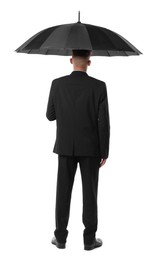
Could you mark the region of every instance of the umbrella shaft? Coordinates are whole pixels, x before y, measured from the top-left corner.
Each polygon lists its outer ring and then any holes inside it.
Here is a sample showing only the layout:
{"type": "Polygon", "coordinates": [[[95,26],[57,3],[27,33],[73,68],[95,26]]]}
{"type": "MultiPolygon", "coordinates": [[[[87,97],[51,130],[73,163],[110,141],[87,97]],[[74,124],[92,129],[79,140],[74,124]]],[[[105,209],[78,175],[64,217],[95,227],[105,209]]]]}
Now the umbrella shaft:
{"type": "Polygon", "coordinates": [[[80,11],[78,11],[78,22],[80,22],[80,11]]]}

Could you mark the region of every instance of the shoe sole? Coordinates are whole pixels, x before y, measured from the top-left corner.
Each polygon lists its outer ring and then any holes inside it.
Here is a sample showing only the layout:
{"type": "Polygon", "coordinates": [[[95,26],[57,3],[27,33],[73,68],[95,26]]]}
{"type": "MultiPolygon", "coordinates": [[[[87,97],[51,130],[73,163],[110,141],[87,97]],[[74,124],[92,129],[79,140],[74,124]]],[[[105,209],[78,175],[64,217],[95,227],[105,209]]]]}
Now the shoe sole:
{"type": "Polygon", "coordinates": [[[86,245],[84,246],[84,250],[92,250],[98,248],[102,246],[102,244],[98,245],[92,245],[90,246],[86,245]]]}
{"type": "Polygon", "coordinates": [[[65,249],[66,248],[65,244],[63,244],[56,242],[58,243],[50,242],[58,248],[61,249],[65,249]]]}

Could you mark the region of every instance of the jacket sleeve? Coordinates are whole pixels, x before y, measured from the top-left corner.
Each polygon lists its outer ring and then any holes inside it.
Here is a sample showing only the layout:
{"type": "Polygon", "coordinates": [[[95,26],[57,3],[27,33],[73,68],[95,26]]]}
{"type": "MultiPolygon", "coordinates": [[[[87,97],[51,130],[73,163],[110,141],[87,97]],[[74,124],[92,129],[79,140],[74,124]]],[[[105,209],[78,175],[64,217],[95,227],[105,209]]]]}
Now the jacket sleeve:
{"type": "Polygon", "coordinates": [[[51,85],[49,96],[48,101],[46,115],[47,119],[50,121],[56,120],[56,116],[54,102],[54,80],[51,85]]]}
{"type": "Polygon", "coordinates": [[[101,158],[107,159],[109,154],[109,150],[110,132],[110,123],[109,110],[108,99],[106,85],[104,82],[100,96],[98,112],[98,131],[99,135],[100,151],[101,158]]]}

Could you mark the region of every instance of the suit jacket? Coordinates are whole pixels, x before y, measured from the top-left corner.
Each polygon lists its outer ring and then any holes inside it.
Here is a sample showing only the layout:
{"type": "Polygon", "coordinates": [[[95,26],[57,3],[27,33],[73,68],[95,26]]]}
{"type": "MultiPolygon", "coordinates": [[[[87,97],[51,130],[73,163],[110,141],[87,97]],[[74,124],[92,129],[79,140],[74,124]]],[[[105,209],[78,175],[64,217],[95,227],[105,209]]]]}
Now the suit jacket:
{"type": "Polygon", "coordinates": [[[74,71],[70,74],[53,80],[51,85],[46,114],[47,119],[51,121],[56,120],[56,138],[53,150],[53,152],[61,155],[90,156],[99,156],[102,158],[107,158],[109,153],[110,126],[108,102],[107,91],[105,82],[94,78],[90,76],[84,71],[74,71]]]}

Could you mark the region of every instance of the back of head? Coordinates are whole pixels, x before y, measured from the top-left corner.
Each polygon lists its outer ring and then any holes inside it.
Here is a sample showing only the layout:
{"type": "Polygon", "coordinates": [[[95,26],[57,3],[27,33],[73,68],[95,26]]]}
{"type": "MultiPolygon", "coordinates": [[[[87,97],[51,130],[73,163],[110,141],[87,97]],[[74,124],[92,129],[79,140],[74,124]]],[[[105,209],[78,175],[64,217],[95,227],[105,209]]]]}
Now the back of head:
{"type": "Polygon", "coordinates": [[[75,57],[89,58],[91,54],[91,50],[84,50],[80,49],[82,50],[72,50],[72,56],[75,57]]]}
{"type": "Polygon", "coordinates": [[[75,66],[80,67],[88,66],[87,65],[88,62],[92,51],[90,50],[85,50],[82,49],[78,50],[72,50],[72,56],[75,66]]]}

